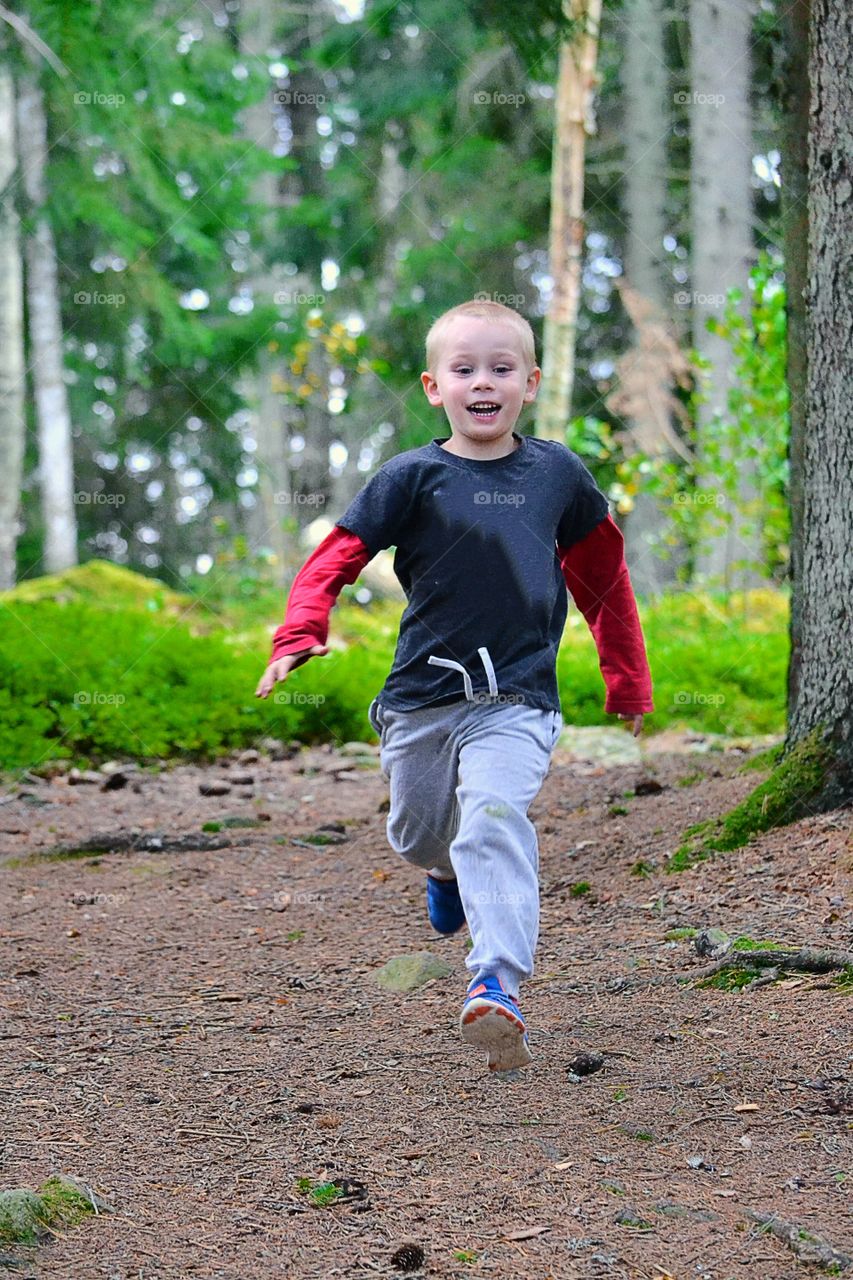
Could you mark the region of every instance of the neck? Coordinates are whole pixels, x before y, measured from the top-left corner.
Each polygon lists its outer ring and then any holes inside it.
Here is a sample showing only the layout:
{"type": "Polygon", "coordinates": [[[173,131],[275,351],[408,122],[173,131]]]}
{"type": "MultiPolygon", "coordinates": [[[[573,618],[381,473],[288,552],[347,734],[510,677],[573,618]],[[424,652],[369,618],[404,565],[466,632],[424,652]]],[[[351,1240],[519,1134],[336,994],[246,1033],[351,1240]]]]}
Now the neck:
{"type": "Polygon", "coordinates": [[[479,444],[464,437],[451,436],[449,440],[439,447],[460,457],[476,460],[495,460],[515,452],[520,445],[520,440],[511,435],[507,438],[479,444]]]}

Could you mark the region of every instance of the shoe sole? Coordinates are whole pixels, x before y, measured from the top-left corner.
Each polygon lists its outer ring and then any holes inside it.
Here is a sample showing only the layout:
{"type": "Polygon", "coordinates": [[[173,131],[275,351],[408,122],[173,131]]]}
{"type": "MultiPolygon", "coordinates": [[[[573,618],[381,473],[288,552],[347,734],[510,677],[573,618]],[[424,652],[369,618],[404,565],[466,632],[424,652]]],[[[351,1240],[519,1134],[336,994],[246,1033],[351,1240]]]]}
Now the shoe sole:
{"type": "Polygon", "coordinates": [[[435,933],[443,937],[449,937],[459,932],[464,928],[467,920],[463,919],[460,924],[451,929],[441,929],[430,919],[430,924],[435,933]]]}
{"type": "Polygon", "coordinates": [[[508,1071],[527,1065],[532,1061],[532,1056],[524,1039],[525,1027],[523,1022],[500,1004],[476,997],[468,1002],[460,1018],[460,1031],[464,1041],[485,1051],[488,1056],[488,1068],[492,1071],[508,1071]]]}

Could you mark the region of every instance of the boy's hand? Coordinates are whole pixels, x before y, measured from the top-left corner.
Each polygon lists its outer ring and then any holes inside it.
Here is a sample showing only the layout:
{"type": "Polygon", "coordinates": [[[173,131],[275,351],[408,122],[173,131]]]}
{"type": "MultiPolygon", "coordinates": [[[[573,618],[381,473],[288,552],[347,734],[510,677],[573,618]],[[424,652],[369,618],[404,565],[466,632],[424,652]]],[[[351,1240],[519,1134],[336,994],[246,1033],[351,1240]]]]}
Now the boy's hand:
{"type": "Polygon", "coordinates": [[[632,732],[634,737],[640,736],[643,727],[644,713],[640,713],[635,715],[619,713],[619,719],[624,721],[633,720],[633,727],[632,732]]]}
{"type": "Polygon", "coordinates": [[[316,645],[308,649],[287,655],[268,665],[256,689],[255,697],[266,698],[276,683],[285,680],[291,671],[304,663],[312,656],[321,656],[329,652],[328,646],[316,645]]]}

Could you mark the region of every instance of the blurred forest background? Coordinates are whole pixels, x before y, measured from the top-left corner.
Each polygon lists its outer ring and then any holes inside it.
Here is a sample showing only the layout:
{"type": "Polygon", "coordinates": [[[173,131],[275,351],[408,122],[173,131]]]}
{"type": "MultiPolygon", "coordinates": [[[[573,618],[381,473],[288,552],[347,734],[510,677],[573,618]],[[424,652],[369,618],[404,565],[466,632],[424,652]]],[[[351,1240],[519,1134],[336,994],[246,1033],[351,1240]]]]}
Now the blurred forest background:
{"type": "MultiPolygon", "coordinates": [[[[385,458],[448,433],[443,411],[430,409],[419,382],[425,333],[440,311],[474,296],[506,302],[531,319],[548,385],[548,347],[563,372],[561,401],[543,394],[519,429],[563,439],[592,469],[622,527],[650,641],[660,718],[726,732],[781,730],[784,717],[789,537],[785,287],[780,162],[785,107],[778,87],[785,32],[778,0],[720,6],[703,0],[607,0],[586,56],[591,89],[572,116],[567,53],[578,32],[553,0],[508,9],[489,0],[365,0],[64,3],[33,0],[22,14],[0,13],[0,111],[3,242],[0,544],[8,705],[41,696],[44,732],[70,750],[134,750],[114,714],[115,738],[102,739],[110,707],[78,702],[80,690],[102,686],[126,697],[128,676],[81,675],[85,636],[116,655],[139,645],[140,628],[169,622],[148,658],[169,654],[163,685],[189,680],[173,650],[186,631],[186,660],[235,683],[218,693],[255,727],[268,711],[246,704],[294,572],[385,458]],[[576,293],[554,256],[556,123],[561,113],[583,136],[576,293]],[[73,636],[75,673],[66,677],[33,637],[56,654],[73,636]],[[84,612],[113,598],[122,606],[110,621],[84,612]],[[73,618],[45,611],[59,598],[84,611],[73,618]]],[[[321,679],[358,686],[343,721],[301,706],[304,733],[362,732],[360,702],[384,678],[402,595],[381,556],[333,614],[333,633],[362,640],[358,671],[340,663],[321,679]]],[[[569,719],[601,721],[602,684],[575,612],[561,659],[569,719]]],[[[164,736],[135,720],[136,751],[203,750],[231,741],[232,728],[164,736]]],[[[32,758],[18,728],[8,728],[7,762],[32,758]]],[[[318,680],[316,662],[294,680],[318,680]]],[[[269,713],[297,716],[292,703],[269,713]]]]}

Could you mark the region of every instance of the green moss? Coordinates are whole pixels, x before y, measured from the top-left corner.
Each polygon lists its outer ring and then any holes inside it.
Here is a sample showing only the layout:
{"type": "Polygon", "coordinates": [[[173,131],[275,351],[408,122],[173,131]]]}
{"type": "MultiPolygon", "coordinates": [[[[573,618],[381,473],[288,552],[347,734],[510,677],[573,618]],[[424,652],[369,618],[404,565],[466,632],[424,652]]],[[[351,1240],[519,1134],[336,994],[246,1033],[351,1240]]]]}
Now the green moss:
{"type": "Polygon", "coordinates": [[[771,941],[757,941],[745,936],[737,938],[733,943],[732,950],[742,952],[769,951],[784,948],[784,944],[771,941]]]}
{"type": "Polygon", "coordinates": [[[632,1211],[626,1210],[617,1216],[616,1223],[621,1226],[631,1227],[636,1230],[643,1231],[651,1231],[653,1228],[652,1223],[632,1211]]]}
{"type": "Polygon", "coordinates": [[[219,832],[222,828],[222,824],[217,821],[209,821],[202,824],[202,832],[213,833],[219,832]]]}
{"type": "Polygon", "coordinates": [[[741,990],[758,976],[758,971],[746,968],[727,968],[710,977],[696,983],[696,987],[702,989],[715,989],[728,992],[741,990]]]}
{"type": "Polygon", "coordinates": [[[36,1243],[46,1231],[46,1211],[41,1196],[34,1192],[26,1189],[0,1190],[0,1242],[29,1244],[36,1243]]]}
{"type": "Polygon", "coordinates": [[[692,785],[699,781],[704,780],[706,776],[704,772],[700,771],[695,771],[677,780],[677,785],[681,787],[687,787],[692,785]]]}
{"type": "Polygon", "coordinates": [[[847,966],[833,977],[831,983],[832,987],[840,993],[847,995],[853,995],[853,967],[847,966]]]}
{"type": "Polygon", "coordinates": [[[53,1224],[76,1225],[94,1212],[92,1203],[79,1191],[54,1177],[48,1179],[40,1189],[41,1197],[49,1215],[49,1219],[53,1224]]]}
{"type": "Polygon", "coordinates": [[[647,878],[653,873],[655,869],[654,865],[644,860],[640,859],[633,864],[630,874],[640,878],[647,878]]]}
{"type": "Polygon", "coordinates": [[[679,941],[692,939],[697,936],[698,930],[692,927],[681,927],[670,930],[664,935],[666,941],[679,941]]]}
{"type": "Polygon", "coordinates": [[[608,812],[611,816],[621,816],[626,815],[630,812],[625,806],[617,805],[613,805],[609,807],[608,812]]]}
{"type": "Polygon", "coordinates": [[[92,1204],[82,1193],[56,1177],[47,1180],[37,1193],[24,1188],[0,1192],[0,1241],[12,1244],[36,1244],[51,1227],[76,1225],[94,1211],[92,1204]]]}
{"type": "Polygon", "coordinates": [[[173,614],[187,609],[193,602],[190,596],[173,591],[165,583],[108,561],[97,558],[57,574],[23,580],[1,596],[4,605],[50,601],[61,605],[72,602],[92,603],[103,609],[140,608],[155,611],[163,610],[173,614]]]}
{"type": "Polygon", "coordinates": [[[571,885],[569,890],[571,898],[579,898],[591,894],[591,886],[589,882],[581,881],[571,885]]]}
{"type": "Polygon", "coordinates": [[[774,827],[788,825],[809,812],[810,801],[820,793],[831,754],[823,741],[820,729],[815,729],[810,735],[795,746],[781,761],[769,777],[754,790],[743,802],[721,817],[704,821],[687,829],[685,841],[668,862],[668,872],[681,872],[721,851],[728,851],[742,847],[755,835],[774,827]]]}
{"type": "Polygon", "coordinates": [[[38,866],[46,862],[61,862],[103,857],[108,856],[108,851],[104,850],[72,849],[56,849],[38,853],[31,853],[8,859],[2,864],[8,868],[14,868],[38,866]]]}
{"type": "Polygon", "coordinates": [[[784,743],[780,743],[757,754],[743,763],[738,770],[739,774],[754,771],[760,771],[774,768],[780,760],[784,747],[784,743]]]}

